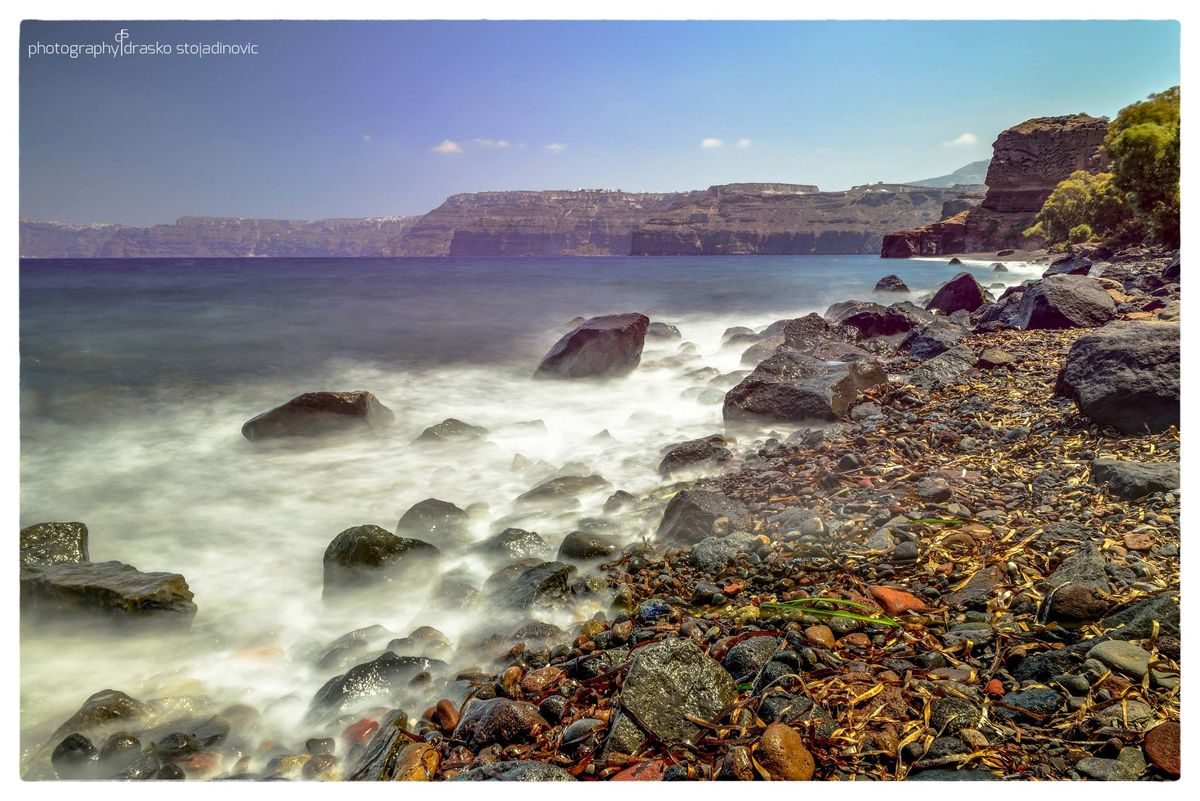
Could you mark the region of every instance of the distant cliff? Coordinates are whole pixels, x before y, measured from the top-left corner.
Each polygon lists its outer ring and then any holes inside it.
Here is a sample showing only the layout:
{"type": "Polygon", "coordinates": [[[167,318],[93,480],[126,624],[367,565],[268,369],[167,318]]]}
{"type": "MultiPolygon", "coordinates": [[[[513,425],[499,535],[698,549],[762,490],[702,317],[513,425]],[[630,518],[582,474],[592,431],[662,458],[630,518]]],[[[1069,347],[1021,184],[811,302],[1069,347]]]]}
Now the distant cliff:
{"type": "Polygon", "coordinates": [[[939,220],[945,204],[963,201],[964,189],[970,197],[969,187],[940,188],[890,184],[865,185],[841,192],[819,192],[816,186],[771,184],[734,184],[714,187],[692,195],[654,217],[633,233],[632,255],[728,255],[849,254],[878,252],[885,233],[899,226],[917,226],[939,220]]]}
{"type": "Polygon", "coordinates": [[[1107,120],[1083,114],[1032,119],[1003,131],[995,141],[986,179],[987,191],[981,205],[936,222],[890,233],[884,238],[881,253],[884,257],[931,256],[1029,246],[1021,232],[1031,225],[1034,217],[1056,185],[1076,170],[1101,171],[1106,163],[1101,148],[1107,128],[1107,120]]]}
{"type": "Polygon", "coordinates": [[[633,193],[605,190],[580,190],[576,191],[502,191],[453,195],[437,208],[425,215],[407,233],[396,255],[478,257],[629,255],[632,232],[649,218],[694,193],[633,193]]]}
{"type": "Polygon", "coordinates": [[[204,217],[181,217],[176,223],[142,227],[119,225],[79,225],[51,222],[20,221],[20,255],[27,258],[135,258],[158,257],[254,257],[393,256],[407,232],[419,217],[393,217],[307,221],[204,217]]]}

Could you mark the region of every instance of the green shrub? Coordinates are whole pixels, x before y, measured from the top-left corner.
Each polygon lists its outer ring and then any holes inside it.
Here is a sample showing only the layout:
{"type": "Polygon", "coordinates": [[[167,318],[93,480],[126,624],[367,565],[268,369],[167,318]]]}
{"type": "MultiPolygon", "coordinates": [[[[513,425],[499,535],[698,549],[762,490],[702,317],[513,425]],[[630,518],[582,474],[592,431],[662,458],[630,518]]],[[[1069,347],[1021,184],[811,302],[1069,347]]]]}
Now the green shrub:
{"type": "Polygon", "coordinates": [[[1071,244],[1078,244],[1086,242],[1092,239],[1093,235],[1091,227],[1085,222],[1074,227],[1069,232],[1067,241],[1071,244]]]}
{"type": "Polygon", "coordinates": [[[1180,206],[1180,88],[1173,87],[1122,109],[1110,125],[1105,139],[1105,148],[1112,163],[1114,185],[1124,194],[1138,217],[1142,219],[1149,234],[1155,241],[1174,247],[1179,245],[1180,206]]]}
{"type": "Polygon", "coordinates": [[[1105,236],[1120,229],[1129,217],[1129,211],[1122,194],[1113,186],[1111,173],[1092,174],[1081,170],[1073,173],[1058,185],[1048,197],[1035,219],[1035,224],[1023,232],[1027,238],[1039,237],[1051,244],[1070,241],[1085,241],[1095,236],[1105,236]],[[1082,226],[1088,230],[1084,240],[1072,240],[1073,233],[1082,226]]]}

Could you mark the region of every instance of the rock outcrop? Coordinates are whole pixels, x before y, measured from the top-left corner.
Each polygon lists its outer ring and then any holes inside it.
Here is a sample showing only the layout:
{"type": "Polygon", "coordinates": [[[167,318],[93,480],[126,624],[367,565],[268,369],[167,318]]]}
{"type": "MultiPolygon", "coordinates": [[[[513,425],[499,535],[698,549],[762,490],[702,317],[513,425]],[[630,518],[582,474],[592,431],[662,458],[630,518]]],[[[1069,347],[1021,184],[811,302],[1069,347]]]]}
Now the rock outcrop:
{"type": "Polygon", "coordinates": [[[1100,326],[1112,319],[1116,311],[1113,299],[1098,280],[1079,275],[1054,275],[1033,283],[1024,290],[1013,323],[1016,327],[1024,329],[1062,329],[1100,326]]]}
{"type": "Polygon", "coordinates": [[[102,562],[64,562],[43,566],[22,566],[20,573],[20,602],[22,616],[49,614],[58,617],[86,619],[80,616],[100,617],[116,622],[153,620],[159,622],[189,624],[198,611],[185,578],[179,574],[159,572],[144,573],[129,565],[114,561],[102,562]]]}
{"type": "Polygon", "coordinates": [[[586,321],[560,339],[549,351],[535,372],[535,378],[594,378],[626,375],[639,365],[649,320],[644,314],[632,313],[596,317],[586,321]]]}
{"type": "Polygon", "coordinates": [[[988,251],[1029,246],[1022,234],[1056,185],[1076,170],[1101,171],[1106,165],[1101,148],[1107,129],[1107,120],[1083,114],[1030,119],[1002,132],[995,141],[986,179],[987,193],[980,205],[926,225],[890,233],[884,237],[880,255],[888,258],[988,251]]]}
{"type": "Polygon", "coordinates": [[[298,437],[314,437],[366,431],[377,431],[391,424],[395,415],[371,393],[364,391],[347,392],[312,392],[303,394],[280,406],[258,415],[245,423],[242,428],[242,435],[250,441],[298,437]]]}
{"type": "Polygon", "coordinates": [[[783,351],[762,362],[754,371],[726,394],[722,414],[727,425],[779,422],[834,421],[844,418],[856,399],[859,391],[886,382],[887,378],[876,361],[862,360],[851,363],[831,363],[789,351],[783,351]]]}
{"type": "Polygon", "coordinates": [[[884,234],[902,220],[914,227],[933,222],[940,218],[943,204],[960,196],[960,188],[949,189],[887,184],[864,185],[840,192],[820,192],[816,186],[776,184],[733,184],[710,187],[706,192],[689,194],[668,209],[653,216],[633,233],[630,255],[772,255],[878,253],[884,234]]]}

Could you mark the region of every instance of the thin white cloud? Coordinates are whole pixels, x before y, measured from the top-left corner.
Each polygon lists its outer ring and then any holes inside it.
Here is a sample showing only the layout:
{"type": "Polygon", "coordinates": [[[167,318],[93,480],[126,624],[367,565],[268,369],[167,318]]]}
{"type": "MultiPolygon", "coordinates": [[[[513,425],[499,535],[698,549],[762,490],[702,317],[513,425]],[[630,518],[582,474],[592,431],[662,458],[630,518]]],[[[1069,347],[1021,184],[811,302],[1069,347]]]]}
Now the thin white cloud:
{"type": "Polygon", "coordinates": [[[361,138],[363,142],[370,142],[372,138],[371,134],[369,133],[364,133],[361,138]]]}
{"type": "Polygon", "coordinates": [[[701,149],[718,149],[722,147],[724,143],[721,139],[709,137],[701,140],[700,145],[701,149]]]}
{"type": "Polygon", "coordinates": [[[736,147],[739,149],[747,149],[751,147],[751,140],[747,138],[739,138],[736,143],[736,147]]]}
{"type": "Polygon", "coordinates": [[[482,138],[477,138],[472,141],[481,147],[489,149],[505,149],[511,147],[511,144],[506,140],[501,139],[497,140],[482,138]]]}
{"type": "Polygon", "coordinates": [[[432,152],[442,154],[452,154],[461,153],[463,150],[460,144],[451,140],[448,139],[444,140],[438,145],[431,148],[432,152]]]}
{"type": "Polygon", "coordinates": [[[977,145],[979,140],[976,134],[968,132],[964,132],[954,139],[943,143],[944,146],[951,147],[967,147],[977,145]]]}
{"type": "Polygon", "coordinates": [[[560,155],[567,147],[567,145],[562,143],[555,142],[546,145],[544,148],[554,155],[560,155]]]}

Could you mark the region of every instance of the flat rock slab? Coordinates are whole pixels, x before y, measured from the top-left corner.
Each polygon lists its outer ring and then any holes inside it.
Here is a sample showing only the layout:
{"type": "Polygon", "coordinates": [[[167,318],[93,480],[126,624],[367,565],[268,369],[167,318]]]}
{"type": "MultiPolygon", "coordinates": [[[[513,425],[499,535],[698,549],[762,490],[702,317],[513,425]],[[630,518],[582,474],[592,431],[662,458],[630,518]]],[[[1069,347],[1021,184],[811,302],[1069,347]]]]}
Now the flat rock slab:
{"type": "Polygon", "coordinates": [[[1147,651],[1132,642],[1117,640],[1109,640],[1095,646],[1088,651],[1088,658],[1097,660],[1104,664],[1114,671],[1140,680],[1146,673],[1149,667],[1149,655],[1147,651]]]}
{"type": "Polygon", "coordinates": [[[114,561],[103,562],[63,563],[43,567],[22,566],[20,579],[21,614],[49,613],[69,615],[83,613],[103,615],[115,620],[153,619],[190,623],[197,610],[192,594],[183,575],[161,572],[144,573],[132,566],[114,561]]]}
{"type": "Polygon", "coordinates": [[[1150,463],[1125,460],[1097,459],[1091,465],[1093,480],[1099,485],[1104,485],[1114,495],[1125,500],[1134,500],[1152,493],[1174,490],[1180,488],[1180,467],[1178,462],[1162,462],[1150,463]]]}
{"type": "Polygon", "coordinates": [[[246,422],[242,428],[243,437],[251,441],[286,438],[318,437],[362,431],[377,432],[391,425],[395,415],[371,393],[366,391],[345,392],[313,392],[300,395],[280,406],[263,413],[246,422]]]}

